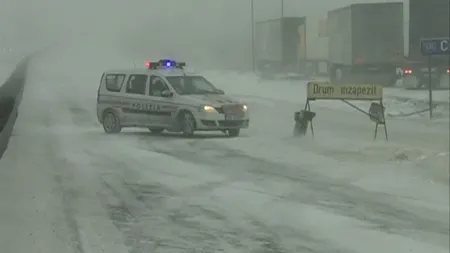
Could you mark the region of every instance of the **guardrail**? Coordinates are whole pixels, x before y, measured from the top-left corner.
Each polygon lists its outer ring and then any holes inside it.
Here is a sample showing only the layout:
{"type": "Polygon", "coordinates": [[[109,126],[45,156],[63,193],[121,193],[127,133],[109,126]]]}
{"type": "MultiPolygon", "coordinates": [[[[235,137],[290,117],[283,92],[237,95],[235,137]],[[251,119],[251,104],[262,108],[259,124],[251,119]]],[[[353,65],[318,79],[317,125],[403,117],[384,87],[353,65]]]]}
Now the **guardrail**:
{"type": "Polygon", "coordinates": [[[24,58],[16,67],[15,69],[6,81],[0,88],[0,158],[2,157],[8,146],[9,141],[14,127],[15,122],[18,116],[18,111],[22,97],[27,75],[28,63],[29,62],[28,58],[24,58]]]}

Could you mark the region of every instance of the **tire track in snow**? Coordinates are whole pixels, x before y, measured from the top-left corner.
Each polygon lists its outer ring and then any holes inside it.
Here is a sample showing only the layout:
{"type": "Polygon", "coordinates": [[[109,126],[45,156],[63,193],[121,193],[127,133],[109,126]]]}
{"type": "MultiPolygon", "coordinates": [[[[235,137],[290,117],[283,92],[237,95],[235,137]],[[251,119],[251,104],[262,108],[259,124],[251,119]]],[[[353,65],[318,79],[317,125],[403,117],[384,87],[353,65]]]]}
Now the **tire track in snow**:
{"type": "Polygon", "coordinates": [[[420,231],[425,234],[434,234],[438,242],[442,245],[448,244],[449,228],[448,223],[442,223],[443,217],[430,217],[427,209],[423,209],[420,214],[399,204],[395,196],[391,196],[381,193],[370,192],[358,187],[346,184],[300,168],[290,168],[283,165],[257,158],[248,156],[236,150],[205,140],[196,140],[188,142],[188,145],[176,147],[172,150],[154,148],[151,144],[151,139],[142,141],[149,147],[149,151],[155,151],[187,161],[212,165],[216,168],[223,168],[222,172],[236,179],[247,179],[263,185],[265,180],[274,179],[280,179],[289,184],[296,185],[297,190],[278,197],[281,199],[287,199],[310,205],[317,206],[334,213],[371,223],[374,229],[384,232],[410,236],[410,231],[420,231]],[[212,156],[211,150],[219,151],[220,155],[212,156]]]}
{"type": "MultiPolygon", "coordinates": [[[[211,188],[219,188],[240,181],[232,179],[216,184],[212,183],[183,188],[181,191],[173,189],[156,181],[137,183],[135,178],[140,176],[136,171],[141,168],[130,168],[129,157],[111,157],[94,151],[89,155],[96,158],[96,165],[103,168],[114,168],[117,174],[104,172],[103,179],[105,192],[103,192],[104,206],[110,210],[110,216],[116,226],[127,238],[126,243],[131,252],[171,252],[232,252],[277,253],[292,252],[292,248],[287,248],[277,239],[280,235],[275,236],[277,232],[261,232],[262,220],[258,223],[238,219],[230,217],[227,211],[216,205],[217,201],[209,202],[205,201],[210,198],[211,188]],[[110,200],[112,195],[115,200],[110,200]],[[255,235],[259,232],[259,237],[255,235]]],[[[327,247],[327,250],[323,250],[326,243],[322,241],[318,244],[309,243],[313,253],[328,253],[330,248],[336,249],[337,247],[327,247]]],[[[144,170],[149,170],[153,173],[161,173],[150,165],[144,170]]],[[[300,234],[290,233],[293,238],[300,234]]],[[[303,238],[297,238],[296,241],[303,241],[303,238]]],[[[309,241],[316,243],[318,239],[309,241]]],[[[166,168],[169,172],[171,168],[166,168]]],[[[307,235],[306,231],[303,235],[307,235]]]]}
{"type": "MultiPolygon", "coordinates": [[[[121,200],[118,206],[106,204],[111,213],[111,217],[118,229],[122,231],[126,237],[126,245],[130,248],[130,252],[194,252],[226,252],[219,247],[224,242],[220,239],[226,237],[227,232],[218,231],[192,220],[194,216],[202,216],[202,219],[216,220],[222,223],[226,223],[224,216],[211,210],[199,206],[186,204],[178,208],[173,208],[167,207],[167,200],[172,197],[179,198],[179,196],[172,196],[166,193],[163,186],[149,185],[138,185],[121,182],[110,183],[104,182],[105,188],[109,189],[116,198],[121,200]]],[[[234,239],[229,242],[238,241],[238,235],[234,234],[234,239]]],[[[231,244],[227,248],[231,247],[235,248],[240,246],[231,244]]]]}

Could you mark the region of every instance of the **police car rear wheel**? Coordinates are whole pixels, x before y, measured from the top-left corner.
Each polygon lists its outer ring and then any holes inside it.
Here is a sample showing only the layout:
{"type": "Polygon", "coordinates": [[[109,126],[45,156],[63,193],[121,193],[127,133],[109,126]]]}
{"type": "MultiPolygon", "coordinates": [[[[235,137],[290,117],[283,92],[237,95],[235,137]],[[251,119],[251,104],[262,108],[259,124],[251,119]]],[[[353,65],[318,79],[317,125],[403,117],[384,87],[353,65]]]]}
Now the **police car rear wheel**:
{"type": "Polygon", "coordinates": [[[107,112],[104,116],[103,121],[103,127],[105,132],[108,133],[119,133],[121,130],[121,128],[119,120],[115,113],[111,112],[107,112]]]}
{"type": "Polygon", "coordinates": [[[228,136],[232,137],[236,137],[239,136],[240,132],[240,129],[230,129],[226,132],[228,132],[228,136]]]}
{"type": "Polygon", "coordinates": [[[188,137],[190,137],[194,135],[195,127],[195,119],[193,115],[189,112],[185,112],[183,115],[181,124],[183,136],[188,137]]]}

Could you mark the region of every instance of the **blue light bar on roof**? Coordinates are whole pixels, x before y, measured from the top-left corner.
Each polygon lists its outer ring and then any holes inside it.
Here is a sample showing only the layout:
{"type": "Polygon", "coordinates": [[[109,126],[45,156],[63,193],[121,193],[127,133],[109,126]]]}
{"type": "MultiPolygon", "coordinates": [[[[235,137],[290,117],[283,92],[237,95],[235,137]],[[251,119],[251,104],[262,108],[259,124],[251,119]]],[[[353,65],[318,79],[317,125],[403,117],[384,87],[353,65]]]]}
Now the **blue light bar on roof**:
{"type": "Polygon", "coordinates": [[[147,61],[146,63],[146,67],[149,69],[182,69],[187,65],[183,62],[177,62],[172,60],[166,59],[162,59],[157,62],[153,62],[147,61]]]}

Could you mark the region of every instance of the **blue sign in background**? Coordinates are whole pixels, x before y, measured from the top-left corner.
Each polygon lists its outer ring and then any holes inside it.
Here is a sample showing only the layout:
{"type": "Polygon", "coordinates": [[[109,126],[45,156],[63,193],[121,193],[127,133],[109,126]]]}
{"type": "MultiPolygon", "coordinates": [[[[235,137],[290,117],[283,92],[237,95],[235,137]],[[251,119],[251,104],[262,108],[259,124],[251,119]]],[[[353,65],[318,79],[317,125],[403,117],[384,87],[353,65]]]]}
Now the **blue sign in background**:
{"type": "Polygon", "coordinates": [[[450,46],[449,42],[449,38],[423,38],[425,39],[421,39],[421,51],[424,56],[443,55],[449,55],[450,53],[449,46],[450,46]]]}

